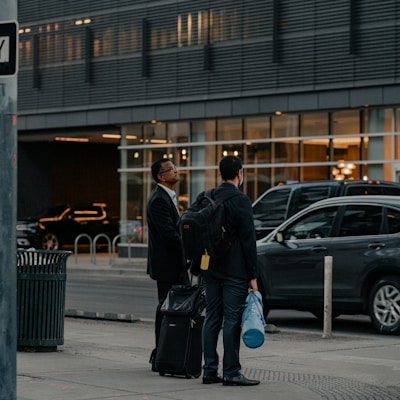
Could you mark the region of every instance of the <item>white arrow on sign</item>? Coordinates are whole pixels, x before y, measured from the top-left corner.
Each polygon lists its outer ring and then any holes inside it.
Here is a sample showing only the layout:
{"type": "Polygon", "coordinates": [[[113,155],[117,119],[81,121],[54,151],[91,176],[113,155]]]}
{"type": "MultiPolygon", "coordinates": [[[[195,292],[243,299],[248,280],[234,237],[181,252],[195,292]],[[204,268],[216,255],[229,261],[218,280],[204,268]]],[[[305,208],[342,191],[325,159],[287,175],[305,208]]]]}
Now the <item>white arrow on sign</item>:
{"type": "Polygon", "coordinates": [[[9,48],[10,46],[10,37],[8,36],[0,36],[0,63],[5,62],[9,62],[9,58],[10,52],[9,48]]]}

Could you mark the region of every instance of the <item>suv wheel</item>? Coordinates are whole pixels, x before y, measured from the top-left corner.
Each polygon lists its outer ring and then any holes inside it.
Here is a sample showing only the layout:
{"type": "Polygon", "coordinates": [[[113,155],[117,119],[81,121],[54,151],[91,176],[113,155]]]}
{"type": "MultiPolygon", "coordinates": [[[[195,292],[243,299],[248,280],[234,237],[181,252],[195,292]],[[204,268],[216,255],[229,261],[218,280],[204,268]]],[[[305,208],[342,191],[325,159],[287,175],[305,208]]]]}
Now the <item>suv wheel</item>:
{"type": "Polygon", "coordinates": [[[43,236],[42,241],[42,249],[47,250],[58,250],[60,247],[60,243],[59,239],[57,235],[53,233],[47,233],[43,236]]]}
{"type": "Polygon", "coordinates": [[[387,276],[376,282],[371,291],[369,302],[369,314],[374,327],[380,332],[384,334],[400,334],[400,278],[396,276],[387,276]]]}

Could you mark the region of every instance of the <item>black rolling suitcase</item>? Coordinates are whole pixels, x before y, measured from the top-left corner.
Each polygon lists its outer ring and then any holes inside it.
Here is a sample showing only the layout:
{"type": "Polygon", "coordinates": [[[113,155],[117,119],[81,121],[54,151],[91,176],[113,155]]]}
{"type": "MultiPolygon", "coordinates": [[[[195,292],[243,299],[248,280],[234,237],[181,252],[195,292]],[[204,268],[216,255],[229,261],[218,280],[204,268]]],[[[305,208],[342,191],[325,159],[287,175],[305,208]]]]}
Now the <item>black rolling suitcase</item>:
{"type": "Polygon", "coordinates": [[[161,325],[160,334],[155,361],[155,370],[162,376],[167,374],[175,376],[183,376],[186,378],[197,378],[201,375],[202,363],[202,346],[201,341],[204,318],[202,314],[205,307],[205,300],[204,289],[201,285],[189,286],[174,285],[169,293],[165,302],[161,310],[163,317],[161,325]]]}

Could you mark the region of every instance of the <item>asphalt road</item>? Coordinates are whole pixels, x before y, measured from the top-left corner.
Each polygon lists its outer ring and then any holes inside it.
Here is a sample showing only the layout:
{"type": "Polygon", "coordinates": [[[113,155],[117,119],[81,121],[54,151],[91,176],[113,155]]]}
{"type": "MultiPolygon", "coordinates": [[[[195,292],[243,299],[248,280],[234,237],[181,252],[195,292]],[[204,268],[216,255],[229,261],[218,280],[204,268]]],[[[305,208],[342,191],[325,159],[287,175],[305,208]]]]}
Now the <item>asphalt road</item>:
{"type": "Polygon", "coordinates": [[[157,302],[157,294],[156,283],[150,279],[146,279],[136,280],[131,277],[100,277],[92,275],[69,276],[66,285],[66,309],[74,309],[83,311],[128,314],[133,314],[142,319],[154,319],[157,302]]]}
{"type": "MultiPolygon", "coordinates": [[[[156,283],[150,279],[136,279],[132,276],[116,277],[104,277],[93,275],[79,275],[71,276],[67,279],[66,292],[66,310],[70,309],[93,312],[132,314],[141,319],[153,320],[157,303],[156,283]]],[[[267,323],[283,328],[303,329],[316,332],[323,332],[323,322],[307,312],[301,312],[293,310],[272,310],[268,316],[267,323]]],[[[332,330],[336,332],[352,334],[376,334],[368,317],[359,315],[355,316],[340,316],[333,321],[332,330]]]]}

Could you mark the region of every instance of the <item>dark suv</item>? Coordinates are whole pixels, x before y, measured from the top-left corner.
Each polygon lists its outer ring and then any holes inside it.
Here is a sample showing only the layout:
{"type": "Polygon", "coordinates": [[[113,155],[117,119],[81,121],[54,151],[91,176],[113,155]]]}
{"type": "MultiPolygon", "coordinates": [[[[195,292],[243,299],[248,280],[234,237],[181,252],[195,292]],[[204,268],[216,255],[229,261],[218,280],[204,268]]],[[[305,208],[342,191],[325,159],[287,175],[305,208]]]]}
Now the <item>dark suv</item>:
{"type": "Polygon", "coordinates": [[[395,182],[371,180],[366,181],[362,180],[345,180],[343,181],[314,181],[282,185],[271,188],[259,197],[253,204],[253,215],[257,240],[263,238],[284,221],[301,210],[318,201],[326,198],[335,197],[359,195],[400,195],[400,184],[395,182]]]}
{"type": "Polygon", "coordinates": [[[259,290],[263,295],[265,313],[272,309],[294,309],[313,312],[318,318],[324,315],[324,266],[325,256],[332,256],[332,315],[337,316],[341,314],[367,314],[378,332],[386,334],[400,334],[400,196],[353,196],[326,199],[310,206],[287,220],[267,237],[257,242],[259,280],[259,290]]]}
{"type": "Polygon", "coordinates": [[[67,244],[73,244],[77,236],[81,234],[86,234],[93,238],[102,233],[107,234],[111,239],[119,233],[119,221],[118,217],[111,217],[108,209],[106,203],[90,203],[86,204],[62,205],[52,206],[35,217],[17,221],[16,234],[18,248],[32,248],[51,250],[56,250],[67,244]]]}

